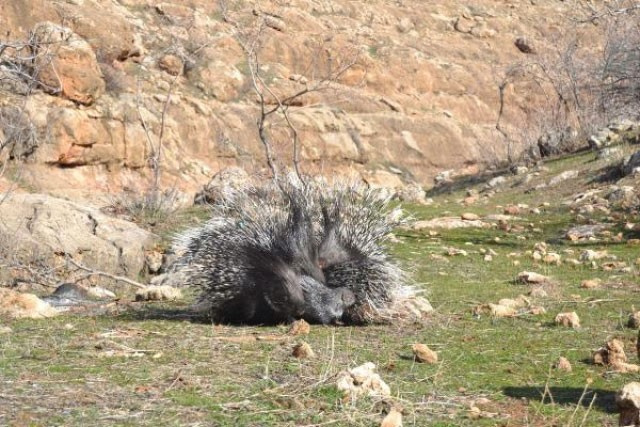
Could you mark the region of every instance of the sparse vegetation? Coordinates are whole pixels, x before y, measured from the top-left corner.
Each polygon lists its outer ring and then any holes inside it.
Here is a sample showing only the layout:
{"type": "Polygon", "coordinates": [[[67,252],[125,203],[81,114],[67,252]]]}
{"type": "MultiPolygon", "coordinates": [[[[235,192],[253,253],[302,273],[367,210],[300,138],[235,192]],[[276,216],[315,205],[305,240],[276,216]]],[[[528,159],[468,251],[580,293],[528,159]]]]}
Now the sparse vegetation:
{"type": "Polygon", "coordinates": [[[576,7],[574,19],[567,24],[568,28],[555,36],[556,41],[550,49],[529,51],[526,59],[514,64],[505,71],[503,80],[499,83],[500,107],[496,129],[503,135],[509,163],[518,161],[519,146],[525,146],[524,157],[530,159],[571,152],[584,147],[588,137],[598,129],[614,121],[637,119],[640,99],[637,82],[639,75],[637,44],[640,39],[638,28],[640,12],[635,2],[622,0],[604,3],[597,8],[586,4],[576,7]],[[522,108],[527,120],[515,129],[502,126],[506,90],[511,84],[540,94],[539,100],[522,108]],[[600,27],[599,36],[592,43],[584,40],[584,27],[596,24],[600,27]]]}
{"type": "MultiPolygon", "coordinates": [[[[533,208],[551,200],[538,215],[523,209],[509,231],[497,228],[442,230],[436,236],[425,231],[398,230],[392,251],[414,275],[436,309],[434,316],[412,325],[384,325],[365,327],[313,327],[305,339],[317,356],[301,361],[289,355],[298,339],[286,334],[287,327],[226,327],[188,318],[185,303],[137,306],[125,303],[122,314],[82,317],[65,316],[47,321],[14,321],[0,343],[2,380],[0,408],[6,423],[85,425],[319,425],[377,425],[392,404],[402,405],[405,425],[456,426],[466,425],[609,426],[617,425],[613,394],[634,375],[617,373],[589,362],[591,352],[614,337],[624,343],[628,355],[633,353],[637,331],[625,327],[629,313],[639,306],[636,266],[627,271],[608,271],[588,265],[548,264],[534,261],[529,253],[539,241],[565,258],[578,257],[583,249],[604,250],[633,267],[639,252],[627,240],[638,236],[617,226],[638,218],[623,212],[609,236],[624,233],[621,242],[606,236],[597,241],[570,242],[562,236],[577,219],[563,201],[584,187],[585,175],[597,166],[592,153],[554,161],[538,179],[545,180],[570,167],[585,173],[566,185],[542,192],[522,193],[523,187],[501,192],[477,206],[465,207],[458,203],[466,190],[435,196],[434,206],[405,206],[418,220],[470,211],[482,215],[501,212],[500,206],[526,203],[533,208]],[[536,271],[554,278],[547,297],[536,297],[536,303],[546,307],[546,315],[524,314],[502,319],[473,313],[475,305],[528,293],[530,287],[513,282],[519,271],[536,271]],[[344,401],[335,386],[337,372],[369,361],[376,363],[382,379],[392,388],[390,399],[361,398],[354,402],[344,401]],[[422,342],[438,353],[439,363],[432,365],[413,362],[412,345],[422,342]],[[555,314],[565,311],[577,311],[583,327],[574,330],[553,325],[555,314]],[[573,365],[571,373],[553,368],[561,355],[573,365]],[[592,289],[580,288],[580,281],[600,277],[602,286],[592,289]],[[464,249],[468,256],[442,256],[448,248],[464,249]],[[494,251],[493,261],[484,261],[482,251],[494,251]]],[[[606,220],[606,214],[593,214],[592,221],[606,220]]]]}

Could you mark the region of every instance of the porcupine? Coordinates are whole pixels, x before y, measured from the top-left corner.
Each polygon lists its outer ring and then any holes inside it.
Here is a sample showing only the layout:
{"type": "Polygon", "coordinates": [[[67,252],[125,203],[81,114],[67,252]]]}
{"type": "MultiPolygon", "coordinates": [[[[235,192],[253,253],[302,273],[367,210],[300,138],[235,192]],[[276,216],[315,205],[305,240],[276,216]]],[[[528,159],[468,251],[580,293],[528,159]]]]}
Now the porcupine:
{"type": "Polygon", "coordinates": [[[363,323],[377,319],[392,302],[394,290],[400,286],[403,279],[401,270],[389,261],[380,243],[396,223],[386,208],[388,200],[371,191],[358,195],[355,186],[339,186],[326,190],[321,184],[300,188],[289,181],[276,190],[260,191],[261,197],[252,197],[256,190],[233,191],[216,206],[214,217],[202,227],[191,230],[178,239],[177,247],[183,254],[176,265],[186,284],[202,288],[198,305],[207,309],[215,320],[236,323],[277,323],[302,318],[314,323],[330,323],[340,320],[350,323],[363,323]]]}

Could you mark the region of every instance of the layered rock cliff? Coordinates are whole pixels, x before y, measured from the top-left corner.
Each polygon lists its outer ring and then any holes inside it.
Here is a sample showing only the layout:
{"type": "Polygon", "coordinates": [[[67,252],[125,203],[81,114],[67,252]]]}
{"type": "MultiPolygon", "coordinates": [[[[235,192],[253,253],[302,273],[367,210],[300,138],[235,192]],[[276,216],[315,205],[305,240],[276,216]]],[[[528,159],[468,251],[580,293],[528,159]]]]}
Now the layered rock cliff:
{"type": "MultiPolygon", "coordinates": [[[[324,90],[299,97],[288,109],[301,141],[301,167],[308,173],[356,175],[372,183],[394,186],[409,182],[429,183],[440,170],[474,171],[487,162],[505,157],[506,147],[495,126],[499,108],[499,83],[509,66],[556,42],[574,11],[571,2],[521,0],[460,2],[307,0],[252,2],[221,1],[157,2],[146,0],[0,0],[0,40],[7,42],[32,40],[39,85],[26,99],[17,88],[3,89],[2,106],[23,105],[35,135],[26,166],[22,167],[18,185],[52,193],[84,197],[144,184],[150,178],[149,162],[163,127],[162,185],[177,187],[191,195],[222,167],[237,165],[251,172],[265,169],[265,159],[255,123],[260,112],[246,55],[240,43],[260,17],[265,24],[258,34],[262,78],[272,91],[284,97],[318,81],[326,68],[351,59],[350,66],[324,90]]],[[[504,127],[518,127],[538,95],[515,86],[507,87],[504,127]]],[[[283,135],[282,117],[270,124],[276,151],[281,159],[291,158],[291,141],[283,135]]],[[[597,34],[594,23],[584,23],[583,41],[597,34]]]]}

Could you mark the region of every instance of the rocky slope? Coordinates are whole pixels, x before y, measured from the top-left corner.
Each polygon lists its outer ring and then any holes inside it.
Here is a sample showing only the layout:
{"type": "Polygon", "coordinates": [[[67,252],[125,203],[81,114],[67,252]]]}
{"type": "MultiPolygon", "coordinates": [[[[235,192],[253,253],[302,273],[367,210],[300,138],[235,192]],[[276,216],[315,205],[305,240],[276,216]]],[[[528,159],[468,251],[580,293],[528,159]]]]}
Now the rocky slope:
{"type": "MultiPolygon", "coordinates": [[[[149,180],[148,162],[162,127],[162,111],[170,90],[171,94],[164,120],[162,185],[179,187],[189,197],[220,169],[235,164],[252,172],[264,169],[264,157],[256,129],[258,108],[246,58],[238,39],[262,16],[265,26],[260,33],[262,73],[271,90],[285,96],[317,81],[326,69],[349,60],[353,63],[328,90],[304,95],[291,108],[291,118],[301,137],[302,168],[309,173],[356,174],[371,183],[393,187],[412,181],[428,184],[439,170],[475,171],[485,162],[504,157],[506,148],[495,126],[499,102],[497,85],[508,66],[556,42],[573,11],[571,2],[525,0],[460,2],[307,0],[248,2],[194,0],[174,3],[143,0],[0,0],[0,40],[13,41],[28,39],[39,41],[36,64],[41,85],[27,100],[25,109],[36,130],[35,147],[17,183],[23,187],[70,197],[89,197],[127,187],[144,188],[149,180]]],[[[536,94],[508,86],[505,126],[519,126],[536,94]]],[[[291,155],[291,145],[282,135],[282,119],[271,124],[280,159],[291,155]]],[[[6,106],[22,102],[19,85],[4,89],[0,103],[6,106]]],[[[590,23],[583,25],[585,42],[597,34],[597,27],[590,23]]]]}

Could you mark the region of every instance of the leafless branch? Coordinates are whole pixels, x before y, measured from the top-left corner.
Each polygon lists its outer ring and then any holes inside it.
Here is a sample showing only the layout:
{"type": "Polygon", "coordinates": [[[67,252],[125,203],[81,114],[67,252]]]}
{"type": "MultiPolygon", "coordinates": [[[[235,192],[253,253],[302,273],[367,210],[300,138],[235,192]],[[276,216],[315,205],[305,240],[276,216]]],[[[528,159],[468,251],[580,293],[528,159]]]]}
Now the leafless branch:
{"type": "Polygon", "coordinates": [[[138,288],[146,288],[146,286],[138,282],[123,276],[116,275],[112,274],[102,271],[93,269],[83,265],[69,257],[65,258],[70,264],[79,269],[88,273],[86,277],[93,276],[99,276],[108,278],[112,280],[129,284],[138,288]]]}
{"type": "Polygon", "coordinates": [[[307,186],[300,168],[300,143],[299,133],[290,114],[291,110],[300,98],[311,93],[325,90],[335,83],[352,67],[356,64],[359,58],[359,51],[354,48],[350,50],[346,54],[328,61],[328,65],[321,75],[316,75],[316,70],[321,68],[315,64],[323,45],[318,46],[318,55],[312,55],[311,62],[309,69],[313,78],[304,83],[304,87],[289,94],[279,95],[266,81],[263,75],[262,64],[260,58],[260,51],[268,30],[265,20],[265,14],[253,11],[255,18],[250,25],[242,25],[230,16],[228,3],[223,0],[219,2],[223,19],[235,28],[235,37],[245,52],[248,65],[250,82],[253,90],[257,97],[259,109],[259,115],[257,120],[258,136],[264,148],[266,160],[275,181],[279,183],[280,169],[276,160],[269,128],[274,116],[281,116],[288,130],[292,152],[293,169],[303,186],[307,186]]]}

